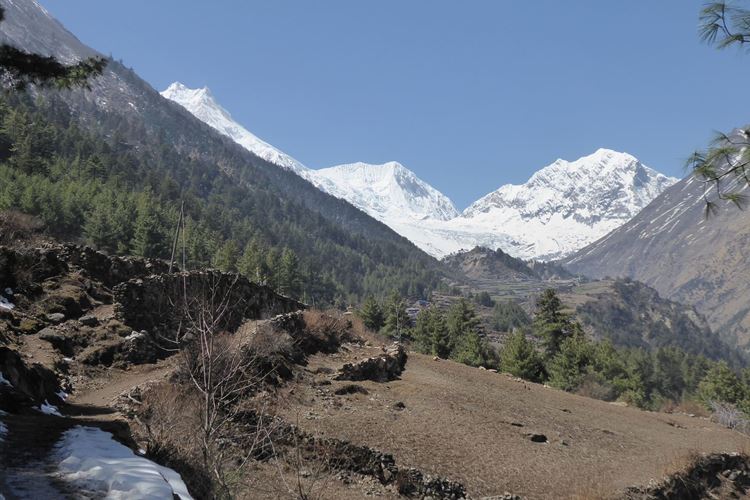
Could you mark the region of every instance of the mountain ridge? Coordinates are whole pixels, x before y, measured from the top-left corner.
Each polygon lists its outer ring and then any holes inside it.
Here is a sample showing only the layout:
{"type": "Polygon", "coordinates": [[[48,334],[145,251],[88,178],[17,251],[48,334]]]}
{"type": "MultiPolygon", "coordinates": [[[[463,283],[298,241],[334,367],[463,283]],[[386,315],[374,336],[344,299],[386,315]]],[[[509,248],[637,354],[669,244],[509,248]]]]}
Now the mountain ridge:
{"type": "Polygon", "coordinates": [[[345,200],[384,223],[428,253],[438,258],[477,246],[500,248],[514,256],[525,259],[554,260],[572,253],[627,221],[664,189],[677,181],[644,165],[631,155],[601,148],[592,154],[571,162],[560,159],[534,173],[525,184],[503,186],[481,198],[459,213],[450,199],[398,162],[375,165],[360,162],[313,170],[259,139],[238,123],[214,100],[197,100],[190,97],[203,89],[190,89],[176,82],[161,94],[179,103],[197,117],[250,150],[274,163],[273,155],[278,155],[277,165],[293,171],[325,192],[345,200]],[[273,154],[263,154],[262,148],[273,149],[273,154]]]}

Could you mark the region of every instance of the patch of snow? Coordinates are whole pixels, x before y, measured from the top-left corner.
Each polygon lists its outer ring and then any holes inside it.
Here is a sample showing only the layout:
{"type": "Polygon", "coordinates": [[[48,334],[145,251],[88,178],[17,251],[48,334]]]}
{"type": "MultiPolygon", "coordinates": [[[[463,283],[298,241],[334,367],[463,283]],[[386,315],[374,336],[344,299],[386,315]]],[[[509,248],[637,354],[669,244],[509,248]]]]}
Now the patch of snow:
{"type": "Polygon", "coordinates": [[[11,302],[5,297],[4,296],[0,296],[0,309],[11,310],[15,308],[15,305],[11,302]]]}
{"type": "Polygon", "coordinates": [[[130,341],[132,341],[138,338],[140,338],[146,335],[146,333],[142,332],[133,331],[132,333],[125,337],[125,340],[130,341]]]}
{"type": "Polygon", "coordinates": [[[180,105],[200,120],[261,158],[287,169],[298,173],[308,170],[303,164],[257,137],[246,129],[232,118],[229,112],[216,101],[208,88],[191,89],[179,82],[174,82],[160,94],[180,105]]]}
{"type": "Polygon", "coordinates": [[[0,385],[7,385],[11,387],[12,387],[12,385],[9,380],[7,380],[4,376],[2,372],[0,372],[0,385]]]}
{"type": "Polygon", "coordinates": [[[152,500],[171,499],[175,495],[182,500],[191,500],[192,498],[179,474],[171,469],[159,465],[145,458],[137,456],[131,449],[115,441],[110,434],[96,428],[78,426],[65,432],[52,453],[59,464],[59,471],[62,478],[73,483],[83,494],[110,499],[131,499],[152,500]]]}
{"type": "Polygon", "coordinates": [[[5,441],[3,440],[7,437],[8,431],[7,427],[1,420],[0,422],[0,442],[5,441]]]}
{"type": "Polygon", "coordinates": [[[61,400],[66,401],[69,396],[69,394],[62,390],[61,390],[56,393],[56,394],[61,400]]]}
{"type": "Polygon", "coordinates": [[[74,362],[74,358],[64,357],[62,358],[65,363],[70,363],[74,362]]]}
{"type": "Polygon", "coordinates": [[[47,415],[52,415],[62,417],[62,416],[57,407],[53,405],[49,404],[46,399],[43,404],[36,408],[39,411],[47,415]]]}
{"type": "Polygon", "coordinates": [[[6,288],[4,291],[5,294],[9,296],[12,296],[14,292],[13,291],[11,288],[6,288]]]}

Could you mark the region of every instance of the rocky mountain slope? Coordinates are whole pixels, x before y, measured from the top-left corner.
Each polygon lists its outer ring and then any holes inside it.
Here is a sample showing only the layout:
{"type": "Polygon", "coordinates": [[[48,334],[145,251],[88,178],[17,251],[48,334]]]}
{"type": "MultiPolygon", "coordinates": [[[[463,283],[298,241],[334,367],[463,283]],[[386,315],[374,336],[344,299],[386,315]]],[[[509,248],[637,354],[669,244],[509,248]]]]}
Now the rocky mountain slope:
{"type": "Polygon", "coordinates": [[[560,159],[538,171],[524,185],[506,185],[476,201],[460,214],[448,198],[397,162],[375,165],[357,163],[315,170],[304,167],[301,163],[260,140],[231,117],[206,89],[190,89],[176,81],[161,94],[180,104],[202,121],[231,138],[244,147],[273,163],[295,172],[329,194],[345,200],[386,224],[427,252],[438,258],[477,246],[500,248],[514,256],[529,259],[549,260],[565,256],[602,236],[627,221],[676,180],[665,176],[644,165],[631,155],[603,149],[572,162],[560,159]]]}
{"type": "Polygon", "coordinates": [[[534,311],[536,298],[546,288],[556,289],[567,310],[581,322],[589,335],[596,340],[609,339],[617,346],[642,348],[649,350],[667,346],[678,347],[688,353],[703,355],[712,359],[724,359],[738,366],[742,364],[742,355],[710,328],[708,321],[692,307],[661,297],[655,289],[642,283],[628,279],[604,279],[588,281],[572,275],[556,263],[526,262],[512,257],[499,250],[495,251],[477,247],[471,251],[451,255],[444,260],[450,269],[466,277],[475,290],[485,291],[498,300],[512,300],[521,304],[530,314],[534,311]]]}
{"type": "Polygon", "coordinates": [[[234,121],[228,111],[218,104],[208,88],[190,89],[179,82],[175,82],[161,93],[164,97],[177,103],[189,110],[199,119],[233,140],[259,157],[274,164],[298,173],[308,170],[304,165],[249,132],[234,121]]]}
{"type": "Polygon", "coordinates": [[[697,177],[688,177],[668,189],[630,221],[601,239],[561,262],[570,270],[595,278],[607,276],[626,276],[643,282],[658,290],[661,295],[676,301],[693,305],[707,317],[714,330],[722,335],[730,343],[750,350],[750,305],[746,299],[750,294],[750,283],[747,279],[747,270],[750,263],[750,219],[747,213],[729,204],[721,205],[718,213],[707,219],[703,197],[705,184],[697,177]]]}
{"type": "Polygon", "coordinates": [[[738,350],[726,343],[717,333],[713,332],[707,320],[692,307],[660,297],[657,291],[645,284],[627,279],[606,279],[581,284],[562,292],[561,299],[583,325],[585,330],[596,339],[608,339],[618,346],[643,348],[649,350],[665,347],[677,347],[691,354],[702,355],[712,359],[724,359],[736,366],[741,366],[744,362],[738,350]]]}

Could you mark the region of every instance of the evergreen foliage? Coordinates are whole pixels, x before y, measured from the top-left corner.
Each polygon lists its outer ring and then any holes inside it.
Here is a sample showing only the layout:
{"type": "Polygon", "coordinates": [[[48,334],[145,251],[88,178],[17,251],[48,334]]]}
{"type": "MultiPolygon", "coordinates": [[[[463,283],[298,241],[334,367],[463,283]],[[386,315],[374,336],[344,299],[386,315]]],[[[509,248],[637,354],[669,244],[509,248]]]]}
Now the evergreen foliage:
{"type": "Polygon", "coordinates": [[[367,297],[362,306],[359,313],[366,327],[373,331],[378,331],[384,326],[384,313],[378,301],[371,295],[367,297]]]}
{"type": "Polygon", "coordinates": [[[534,382],[541,382],[545,377],[545,370],[542,358],[531,341],[529,341],[523,330],[517,330],[507,340],[501,352],[500,365],[502,370],[515,376],[534,382]]]}
{"type": "Polygon", "coordinates": [[[384,325],[382,330],[384,334],[392,338],[401,339],[410,337],[410,319],[406,311],[406,302],[396,289],[390,295],[386,304],[384,325]]]}
{"type": "Polygon", "coordinates": [[[340,305],[357,302],[367,295],[382,297],[391,290],[423,296],[440,283],[440,275],[429,259],[398,237],[367,239],[362,232],[348,231],[277,192],[258,169],[251,181],[238,182],[223,173],[210,158],[183,155],[164,135],[146,133],[137,122],[122,120],[118,114],[97,114],[83,130],[72,117],[69,106],[53,93],[33,100],[26,94],[13,94],[0,97],[0,210],[13,209],[39,217],[50,236],[86,243],[107,252],[169,259],[181,202],[185,201],[185,230],[178,243],[180,266],[183,246],[188,269],[213,265],[223,269],[236,269],[250,277],[317,306],[340,305]],[[138,146],[131,146],[124,137],[138,137],[138,146]],[[110,131],[101,134],[96,124],[110,131]]]}
{"type": "Polygon", "coordinates": [[[569,315],[562,312],[562,303],[554,289],[546,289],[538,299],[536,315],[533,323],[535,335],[543,340],[545,351],[547,358],[552,359],[561,350],[562,344],[566,339],[583,334],[580,325],[576,322],[572,321],[569,315]]]}
{"type": "Polygon", "coordinates": [[[512,301],[502,301],[496,303],[493,309],[491,323],[493,328],[499,331],[510,332],[517,328],[528,326],[531,324],[531,319],[524,309],[516,302],[512,301]]]}

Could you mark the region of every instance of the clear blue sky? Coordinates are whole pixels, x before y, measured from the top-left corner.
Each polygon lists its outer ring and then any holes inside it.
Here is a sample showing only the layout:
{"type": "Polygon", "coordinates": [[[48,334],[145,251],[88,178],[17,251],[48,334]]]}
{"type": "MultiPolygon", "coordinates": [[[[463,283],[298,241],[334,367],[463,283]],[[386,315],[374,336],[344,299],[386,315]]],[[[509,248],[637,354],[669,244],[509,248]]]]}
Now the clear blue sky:
{"type": "Polygon", "coordinates": [[[93,0],[41,0],[47,8],[84,42],[123,61],[160,91],[176,79],[190,86],[208,86],[223,105],[251,131],[314,169],[352,161],[383,162],[396,159],[453,199],[459,209],[506,182],[523,183],[531,173],[559,157],[572,160],[602,147],[627,151],[663,173],[682,177],[684,160],[694,149],[704,147],[713,130],[725,130],[750,121],[745,94],[750,76],[750,54],[732,49],[721,52],[700,43],[696,33],[701,0],[570,0],[461,1],[419,0],[224,1],[152,0],[111,1],[93,0]]]}

